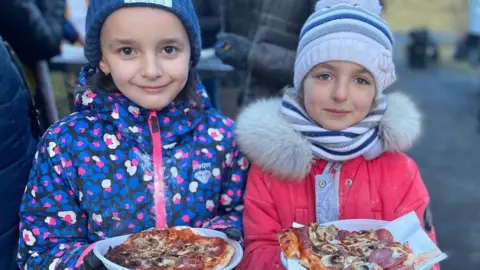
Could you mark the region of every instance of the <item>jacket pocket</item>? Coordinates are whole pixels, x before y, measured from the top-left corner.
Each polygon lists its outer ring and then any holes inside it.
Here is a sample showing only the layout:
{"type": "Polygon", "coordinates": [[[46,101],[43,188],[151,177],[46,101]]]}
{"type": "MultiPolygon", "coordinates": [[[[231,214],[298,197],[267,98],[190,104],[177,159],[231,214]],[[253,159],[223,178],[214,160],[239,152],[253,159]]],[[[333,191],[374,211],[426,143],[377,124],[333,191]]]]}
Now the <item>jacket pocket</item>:
{"type": "Polygon", "coordinates": [[[299,224],[306,225],[309,223],[308,216],[308,209],[302,208],[296,208],[295,211],[295,215],[294,222],[298,223],[299,224]]]}

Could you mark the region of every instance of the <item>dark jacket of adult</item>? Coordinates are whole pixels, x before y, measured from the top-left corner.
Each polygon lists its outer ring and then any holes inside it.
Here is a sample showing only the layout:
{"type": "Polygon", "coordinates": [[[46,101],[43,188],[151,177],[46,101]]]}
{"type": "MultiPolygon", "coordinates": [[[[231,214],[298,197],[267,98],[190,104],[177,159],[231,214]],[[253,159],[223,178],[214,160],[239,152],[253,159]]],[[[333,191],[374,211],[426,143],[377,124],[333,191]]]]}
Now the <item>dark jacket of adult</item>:
{"type": "Polygon", "coordinates": [[[36,148],[39,131],[30,95],[20,69],[18,61],[14,61],[12,55],[0,37],[0,161],[0,215],[1,219],[0,226],[0,269],[5,270],[18,269],[15,261],[19,234],[18,223],[19,207],[26,184],[36,148]]]}

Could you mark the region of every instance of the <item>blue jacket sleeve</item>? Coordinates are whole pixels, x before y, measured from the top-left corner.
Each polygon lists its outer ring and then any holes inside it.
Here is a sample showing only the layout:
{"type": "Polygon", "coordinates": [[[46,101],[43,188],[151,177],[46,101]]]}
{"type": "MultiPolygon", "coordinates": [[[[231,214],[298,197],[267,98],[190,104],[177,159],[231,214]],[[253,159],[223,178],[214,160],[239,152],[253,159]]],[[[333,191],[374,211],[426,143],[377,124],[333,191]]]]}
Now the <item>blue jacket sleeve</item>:
{"type": "Polygon", "coordinates": [[[208,221],[204,225],[205,228],[218,229],[223,229],[233,227],[242,232],[242,223],[243,221],[242,216],[244,206],[243,203],[243,197],[245,189],[248,172],[250,166],[247,158],[237,149],[235,140],[233,142],[234,150],[226,155],[225,162],[229,169],[227,174],[223,175],[222,186],[219,203],[216,209],[217,216],[208,221]]]}
{"type": "Polygon", "coordinates": [[[76,178],[76,173],[72,165],[72,161],[66,153],[62,151],[61,146],[55,138],[55,128],[51,128],[46,134],[39,145],[33,164],[29,181],[24,193],[20,210],[20,234],[18,256],[18,264],[23,269],[72,269],[80,265],[83,257],[92,247],[87,238],[87,217],[80,207],[81,194],[77,190],[70,180],[76,178]]]}

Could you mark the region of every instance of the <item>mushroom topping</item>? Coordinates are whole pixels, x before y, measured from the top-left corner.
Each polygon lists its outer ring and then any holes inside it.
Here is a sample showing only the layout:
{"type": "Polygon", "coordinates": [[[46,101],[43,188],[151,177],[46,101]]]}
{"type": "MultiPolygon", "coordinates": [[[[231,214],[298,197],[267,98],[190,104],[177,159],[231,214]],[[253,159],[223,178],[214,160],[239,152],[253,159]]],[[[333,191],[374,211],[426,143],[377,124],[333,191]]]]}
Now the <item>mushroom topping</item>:
{"type": "Polygon", "coordinates": [[[331,255],[323,256],[321,259],[322,264],[328,268],[328,269],[337,270],[342,270],[344,269],[345,259],[342,255],[338,254],[335,254],[331,255]]]}

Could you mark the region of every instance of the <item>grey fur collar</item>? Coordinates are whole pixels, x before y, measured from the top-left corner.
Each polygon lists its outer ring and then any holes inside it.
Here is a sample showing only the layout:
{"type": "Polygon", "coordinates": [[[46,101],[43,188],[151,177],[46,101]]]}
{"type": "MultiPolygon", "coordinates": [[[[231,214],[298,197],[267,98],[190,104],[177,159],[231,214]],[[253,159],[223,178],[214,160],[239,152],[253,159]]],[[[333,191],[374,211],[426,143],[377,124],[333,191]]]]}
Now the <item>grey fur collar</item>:
{"type": "MultiPolygon", "coordinates": [[[[313,158],[308,141],[295,131],[288,122],[284,120],[280,111],[281,107],[281,98],[261,100],[249,106],[241,112],[237,120],[236,137],[241,151],[254,163],[264,170],[281,179],[303,179],[310,170],[313,158]]],[[[411,100],[406,96],[400,93],[387,94],[388,108],[381,123],[380,128],[385,152],[407,151],[420,136],[421,130],[421,114],[411,100]]]]}

